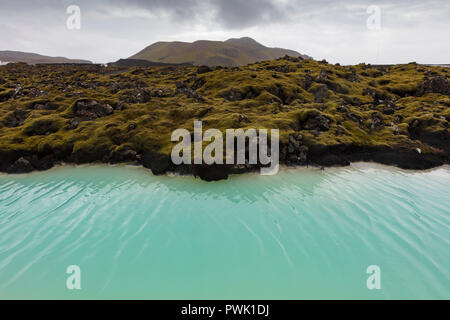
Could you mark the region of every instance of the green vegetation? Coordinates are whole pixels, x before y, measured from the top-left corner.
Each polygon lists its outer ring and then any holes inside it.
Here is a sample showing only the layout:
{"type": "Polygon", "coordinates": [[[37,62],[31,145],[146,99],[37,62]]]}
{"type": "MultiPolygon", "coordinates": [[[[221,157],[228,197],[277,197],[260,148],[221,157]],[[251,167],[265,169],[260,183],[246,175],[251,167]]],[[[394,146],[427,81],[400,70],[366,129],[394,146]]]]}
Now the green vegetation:
{"type": "Polygon", "coordinates": [[[407,168],[425,168],[448,162],[450,107],[448,69],[441,67],[430,67],[413,64],[380,67],[363,64],[351,67],[342,66],[298,58],[285,57],[280,59],[231,68],[161,67],[122,69],[116,67],[61,65],[38,65],[12,64],[0,67],[0,169],[6,171],[20,156],[30,160],[34,168],[44,169],[58,161],[89,162],[98,160],[106,162],[141,161],[146,151],[168,156],[174,144],[170,140],[172,131],[178,128],[192,130],[194,120],[203,119],[204,129],[251,128],[280,129],[282,163],[344,164],[348,161],[369,160],[400,165],[407,168]],[[303,148],[293,147],[289,136],[297,136],[303,148]]]}

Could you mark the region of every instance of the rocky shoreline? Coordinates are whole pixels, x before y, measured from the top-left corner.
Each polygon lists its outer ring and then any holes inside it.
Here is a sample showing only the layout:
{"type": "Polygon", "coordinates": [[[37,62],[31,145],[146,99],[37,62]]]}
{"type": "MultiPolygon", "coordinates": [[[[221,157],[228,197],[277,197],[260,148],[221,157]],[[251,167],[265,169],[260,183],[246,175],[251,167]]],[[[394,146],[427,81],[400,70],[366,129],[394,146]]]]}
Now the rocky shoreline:
{"type": "Polygon", "coordinates": [[[227,129],[280,129],[280,164],[323,167],[346,166],[353,162],[374,162],[406,169],[424,170],[450,163],[450,88],[448,68],[423,66],[415,63],[392,66],[374,66],[363,64],[355,66],[330,65],[325,61],[304,60],[300,58],[285,57],[271,61],[266,61],[241,67],[170,66],[139,67],[50,65],[30,66],[23,64],[9,64],[0,68],[0,172],[22,173],[47,170],[59,163],[85,164],[94,162],[111,163],[136,163],[150,169],[156,176],[170,172],[193,175],[207,181],[225,179],[230,175],[260,170],[257,165],[186,165],[176,166],[171,162],[170,154],[174,144],[169,137],[175,129],[184,128],[192,133],[194,121],[202,120],[205,129],[215,128],[223,132],[227,129]]]}
{"type": "MultiPolygon", "coordinates": [[[[51,156],[26,155],[15,152],[6,153],[0,150],[0,172],[12,174],[22,174],[37,171],[46,171],[61,163],[81,165],[79,164],[102,163],[109,164],[130,163],[150,169],[154,175],[164,175],[170,173],[195,176],[205,181],[216,181],[226,179],[233,174],[243,174],[251,172],[256,172],[260,169],[261,165],[174,165],[169,156],[149,151],[137,155],[132,149],[123,153],[121,159],[116,157],[116,161],[104,161],[112,155],[105,156],[100,153],[96,155],[85,155],[91,161],[74,161],[68,158],[57,159],[51,156]]],[[[293,166],[308,166],[325,168],[330,167],[345,167],[357,162],[370,162],[397,167],[408,170],[426,170],[450,164],[447,154],[421,154],[419,150],[395,150],[388,148],[372,148],[352,146],[335,146],[329,149],[309,148],[308,161],[299,161],[302,155],[298,156],[297,160],[289,159],[289,155],[281,154],[280,165],[293,166]]],[[[286,149],[287,145],[281,148],[286,149]]]]}

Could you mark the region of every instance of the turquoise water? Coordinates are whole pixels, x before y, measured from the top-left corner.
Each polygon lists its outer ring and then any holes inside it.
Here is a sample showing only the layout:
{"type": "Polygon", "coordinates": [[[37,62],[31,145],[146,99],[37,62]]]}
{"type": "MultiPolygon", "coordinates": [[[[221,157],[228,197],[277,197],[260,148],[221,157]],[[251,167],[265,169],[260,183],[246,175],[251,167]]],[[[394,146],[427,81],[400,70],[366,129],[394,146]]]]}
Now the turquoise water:
{"type": "Polygon", "coordinates": [[[59,167],[47,172],[18,176],[0,175],[0,298],[57,299],[302,299],[322,298],[327,299],[450,299],[450,169],[446,167],[427,172],[408,172],[385,167],[356,165],[352,168],[321,171],[312,169],[284,169],[276,176],[270,177],[253,174],[234,177],[227,181],[207,183],[188,177],[154,177],[146,169],[124,166],[59,167]],[[77,264],[81,270],[81,290],[67,290],[66,285],[66,267],[77,264]],[[381,290],[368,290],[366,286],[366,268],[377,264],[381,270],[381,290]]]}

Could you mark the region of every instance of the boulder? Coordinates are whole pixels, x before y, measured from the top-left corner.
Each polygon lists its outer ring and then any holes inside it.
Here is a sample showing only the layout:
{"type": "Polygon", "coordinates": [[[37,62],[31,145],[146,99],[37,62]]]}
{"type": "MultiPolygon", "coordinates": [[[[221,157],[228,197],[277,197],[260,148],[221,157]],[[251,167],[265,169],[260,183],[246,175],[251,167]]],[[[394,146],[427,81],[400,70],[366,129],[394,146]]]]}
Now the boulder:
{"type": "Polygon", "coordinates": [[[411,139],[415,140],[419,138],[420,134],[420,124],[421,126],[420,120],[416,119],[415,118],[408,126],[408,132],[411,139]]]}
{"type": "Polygon", "coordinates": [[[146,89],[138,88],[133,93],[131,97],[129,97],[128,102],[131,103],[148,103],[151,99],[152,94],[151,93],[150,91],[146,89]]]}
{"type": "Polygon", "coordinates": [[[266,67],[266,70],[278,72],[283,73],[288,73],[296,71],[293,69],[288,65],[283,65],[281,66],[270,66],[266,67]]]}
{"type": "Polygon", "coordinates": [[[112,162],[123,162],[136,161],[137,157],[137,152],[134,150],[129,146],[125,146],[114,152],[112,154],[112,162]]]}
{"type": "Polygon", "coordinates": [[[315,81],[320,83],[324,83],[328,78],[327,71],[323,69],[322,69],[320,73],[316,78],[315,81]]]}
{"type": "Polygon", "coordinates": [[[205,102],[204,98],[197,94],[197,92],[191,87],[186,83],[180,81],[176,83],[176,94],[183,94],[190,98],[194,99],[199,102],[205,102]]]}
{"type": "Polygon", "coordinates": [[[34,171],[34,168],[29,161],[22,157],[16,161],[7,169],[7,173],[13,174],[28,173],[34,171]]]}
{"type": "Polygon", "coordinates": [[[307,146],[303,145],[300,147],[300,151],[298,159],[300,162],[305,163],[307,161],[309,149],[307,146]]]}
{"type": "Polygon", "coordinates": [[[15,109],[13,113],[6,117],[4,122],[6,127],[17,127],[23,125],[29,114],[29,113],[21,109],[17,108],[18,109],[15,109]]]}
{"type": "Polygon", "coordinates": [[[322,85],[318,85],[318,86],[311,90],[314,95],[314,99],[316,103],[323,103],[325,98],[329,97],[328,96],[328,89],[327,85],[323,84],[322,85]]]}
{"type": "Polygon", "coordinates": [[[313,79],[310,75],[306,75],[302,80],[302,88],[305,90],[309,90],[309,89],[313,83],[313,79]]]}
{"type": "Polygon", "coordinates": [[[194,170],[194,176],[199,177],[203,180],[209,182],[215,181],[224,180],[228,179],[229,173],[228,167],[225,165],[220,165],[214,164],[212,165],[200,165],[195,167],[194,170]]]}
{"type": "Polygon", "coordinates": [[[229,101],[239,101],[244,99],[244,97],[240,90],[238,89],[233,88],[223,93],[222,96],[225,99],[229,101]]]}
{"type": "Polygon", "coordinates": [[[370,129],[372,130],[376,130],[384,127],[383,120],[383,116],[378,112],[373,112],[371,116],[371,120],[370,129]]]}
{"type": "Polygon", "coordinates": [[[326,131],[330,130],[330,126],[331,120],[325,116],[321,114],[316,114],[318,115],[309,116],[302,126],[304,130],[318,131],[318,132],[322,131],[326,131]]]}
{"type": "Polygon", "coordinates": [[[352,69],[351,72],[346,75],[346,79],[351,82],[358,82],[360,81],[355,69],[352,69]]]}
{"type": "Polygon", "coordinates": [[[238,123],[250,123],[250,121],[248,117],[244,115],[239,115],[238,121],[240,122],[238,123]]]}
{"type": "Polygon", "coordinates": [[[294,135],[290,135],[289,138],[289,148],[288,146],[289,153],[293,153],[299,151],[300,149],[302,137],[303,136],[299,135],[300,139],[296,138],[294,135]]]}
{"type": "Polygon", "coordinates": [[[24,96],[23,89],[20,85],[17,85],[12,95],[12,98],[16,99],[17,98],[23,97],[24,96]]]}
{"type": "Polygon", "coordinates": [[[386,101],[383,110],[383,114],[387,115],[391,115],[395,113],[396,109],[396,106],[394,102],[390,101],[386,101]]]}
{"type": "Polygon", "coordinates": [[[398,135],[400,134],[398,125],[397,125],[393,123],[391,123],[391,125],[393,129],[394,135],[398,135]]]}
{"type": "Polygon", "coordinates": [[[424,81],[418,88],[416,94],[416,96],[423,96],[424,94],[431,93],[436,93],[446,95],[450,95],[450,83],[445,77],[438,75],[424,81]]]}
{"type": "Polygon", "coordinates": [[[198,74],[202,74],[207,73],[213,71],[210,67],[206,66],[200,66],[199,68],[198,66],[197,73],[198,74]]]}
{"type": "Polygon", "coordinates": [[[36,98],[46,94],[46,92],[42,90],[40,90],[36,88],[31,88],[29,91],[28,96],[32,98],[36,98]]]}
{"type": "Polygon", "coordinates": [[[137,124],[134,122],[130,123],[127,127],[128,132],[129,131],[133,131],[133,130],[137,129],[137,124]]]}
{"type": "Polygon", "coordinates": [[[74,105],[73,110],[76,117],[78,117],[84,121],[93,120],[113,114],[114,110],[109,104],[102,104],[95,100],[78,100],[74,105]]]}
{"type": "Polygon", "coordinates": [[[171,159],[169,156],[151,151],[145,151],[142,156],[142,163],[145,168],[151,169],[153,174],[156,175],[162,175],[166,173],[168,171],[172,164],[171,159]]]}
{"type": "Polygon", "coordinates": [[[68,121],[69,125],[69,129],[73,130],[74,128],[75,130],[82,121],[82,119],[78,117],[72,119],[68,121]]]}

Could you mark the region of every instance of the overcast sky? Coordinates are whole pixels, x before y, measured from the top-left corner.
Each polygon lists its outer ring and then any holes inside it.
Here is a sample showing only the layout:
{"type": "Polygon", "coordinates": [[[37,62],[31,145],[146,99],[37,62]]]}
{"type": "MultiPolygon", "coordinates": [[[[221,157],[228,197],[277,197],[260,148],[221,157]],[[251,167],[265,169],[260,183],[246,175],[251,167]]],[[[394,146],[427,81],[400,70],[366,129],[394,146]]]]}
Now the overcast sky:
{"type": "Polygon", "coordinates": [[[97,62],[108,62],[128,57],[157,41],[225,40],[234,37],[249,36],[265,45],[293,49],[318,59],[326,59],[332,63],[354,64],[362,62],[373,63],[404,63],[415,61],[422,63],[450,63],[450,0],[407,0],[375,1],[351,0],[343,1],[319,0],[124,0],[0,0],[0,50],[12,50],[32,52],[48,55],[85,59],[97,62]],[[78,5],[81,10],[81,30],[71,30],[67,29],[67,9],[68,5],[78,5]],[[377,5],[381,10],[380,30],[375,30],[367,28],[367,21],[372,15],[366,12],[370,5],[377,5]]]}

